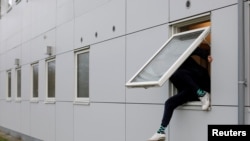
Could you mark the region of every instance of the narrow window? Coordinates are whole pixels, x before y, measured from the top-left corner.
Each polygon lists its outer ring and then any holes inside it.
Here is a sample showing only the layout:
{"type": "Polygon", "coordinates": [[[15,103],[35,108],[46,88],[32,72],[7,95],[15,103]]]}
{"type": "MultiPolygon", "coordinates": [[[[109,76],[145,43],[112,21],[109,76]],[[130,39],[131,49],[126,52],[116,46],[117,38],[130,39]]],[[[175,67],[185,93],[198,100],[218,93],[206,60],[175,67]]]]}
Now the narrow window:
{"type": "Polygon", "coordinates": [[[12,83],[11,80],[11,70],[8,70],[7,73],[7,99],[10,99],[11,97],[11,88],[12,90],[11,83],[12,83]]]}
{"type": "Polygon", "coordinates": [[[33,65],[32,63],[32,99],[37,99],[38,97],[38,93],[39,87],[38,83],[39,85],[38,80],[39,80],[38,77],[39,71],[38,67],[38,63],[34,63],[33,65]]]}
{"type": "Polygon", "coordinates": [[[21,68],[17,68],[16,71],[16,78],[17,92],[17,99],[20,99],[21,97],[21,68]]]}
{"type": "Polygon", "coordinates": [[[50,59],[48,60],[47,61],[47,66],[46,64],[47,68],[46,66],[47,70],[47,77],[46,75],[47,79],[47,100],[50,101],[54,101],[55,99],[54,100],[55,96],[55,62],[56,64],[55,59],[50,59]]]}
{"type": "Polygon", "coordinates": [[[76,102],[81,102],[88,103],[89,101],[89,50],[87,49],[79,51],[78,50],[75,54],[76,66],[76,98],[76,102]]]}

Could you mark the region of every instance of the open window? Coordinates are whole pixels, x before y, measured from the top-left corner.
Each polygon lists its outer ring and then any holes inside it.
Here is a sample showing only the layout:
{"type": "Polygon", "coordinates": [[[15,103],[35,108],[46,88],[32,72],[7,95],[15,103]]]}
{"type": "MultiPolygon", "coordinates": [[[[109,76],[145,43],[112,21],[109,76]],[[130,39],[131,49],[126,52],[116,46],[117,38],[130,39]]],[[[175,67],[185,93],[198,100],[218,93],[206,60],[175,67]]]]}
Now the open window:
{"type": "Polygon", "coordinates": [[[206,26],[200,28],[189,30],[179,28],[177,29],[181,31],[185,30],[187,31],[174,34],[169,38],[151,58],[142,67],[126,84],[127,87],[145,87],[143,88],[151,87],[162,86],[176,70],[187,58],[204,40],[209,34],[210,32],[210,26],[206,26]]]}
{"type": "Polygon", "coordinates": [[[12,8],[13,4],[13,0],[0,0],[1,6],[0,11],[1,9],[0,13],[1,11],[1,15],[5,15],[4,14],[9,12],[12,8]]]}
{"type": "MultiPolygon", "coordinates": [[[[211,14],[205,14],[197,17],[193,17],[190,19],[179,21],[177,21],[171,24],[170,28],[171,30],[171,35],[178,34],[182,32],[186,32],[188,31],[206,27],[211,26],[210,15],[211,14]]],[[[211,31],[203,40],[200,44],[199,47],[203,48],[211,53],[211,31]]],[[[211,71],[210,63],[200,57],[196,56],[192,56],[193,59],[199,64],[208,70],[209,74],[211,71]]],[[[191,101],[193,102],[188,102],[182,106],[182,108],[187,109],[195,109],[196,106],[200,106],[202,102],[198,101],[191,101]]],[[[169,95],[171,96],[176,94],[177,92],[177,90],[172,83],[169,83],[169,95]]]]}

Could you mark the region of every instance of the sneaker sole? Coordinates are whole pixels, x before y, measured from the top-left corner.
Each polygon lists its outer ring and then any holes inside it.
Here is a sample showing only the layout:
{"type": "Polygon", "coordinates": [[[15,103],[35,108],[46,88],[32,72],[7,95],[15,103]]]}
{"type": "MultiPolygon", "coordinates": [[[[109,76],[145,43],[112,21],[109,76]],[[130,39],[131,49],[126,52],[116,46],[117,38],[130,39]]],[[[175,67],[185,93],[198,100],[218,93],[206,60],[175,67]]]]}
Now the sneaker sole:
{"type": "Polygon", "coordinates": [[[149,141],[165,141],[165,138],[161,138],[158,140],[146,140],[149,141]]]}

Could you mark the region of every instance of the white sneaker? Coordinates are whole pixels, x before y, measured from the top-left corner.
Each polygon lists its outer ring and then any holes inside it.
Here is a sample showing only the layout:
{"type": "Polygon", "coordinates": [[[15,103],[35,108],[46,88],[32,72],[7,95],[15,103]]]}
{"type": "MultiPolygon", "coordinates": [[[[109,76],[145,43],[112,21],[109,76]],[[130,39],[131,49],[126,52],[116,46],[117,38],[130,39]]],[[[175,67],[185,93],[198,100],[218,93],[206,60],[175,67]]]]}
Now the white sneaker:
{"type": "Polygon", "coordinates": [[[147,141],[156,141],[165,140],[166,136],[165,134],[156,133],[147,141]]]}
{"type": "Polygon", "coordinates": [[[210,105],[210,95],[207,91],[206,93],[203,97],[199,97],[200,100],[202,104],[202,110],[208,110],[210,105]]]}

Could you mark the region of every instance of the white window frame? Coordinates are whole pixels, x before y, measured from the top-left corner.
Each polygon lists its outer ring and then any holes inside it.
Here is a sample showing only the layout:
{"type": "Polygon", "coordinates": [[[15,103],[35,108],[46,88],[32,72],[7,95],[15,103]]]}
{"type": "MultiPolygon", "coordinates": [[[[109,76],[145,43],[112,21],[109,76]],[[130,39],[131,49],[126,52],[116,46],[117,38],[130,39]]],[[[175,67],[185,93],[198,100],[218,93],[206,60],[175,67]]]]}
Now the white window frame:
{"type": "Polygon", "coordinates": [[[89,55],[90,51],[89,46],[87,47],[82,48],[84,49],[79,49],[75,51],[75,98],[74,103],[77,104],[81,104],[88,105],[90,104],[90,100],[89,96],[87,97],[78,97],[78,55],[84,53],[88,53],[89,55]]]}
{"type": "Polygon", "coordinates": [[[13,2],[12,0],[1,0],[0,2],[1,10],[0,8],[1,12],[0,10],[1,16],[2,16],[11,11],[12,10],[13,2]]]}
{"type": "MultiPolygon", "coordinates": [[[[55,63],[55,76],[56,74],[56,61],[55,57],[51,57],[47,59],[46,60],[46,98],[45,103],[49,104],[53,104],[57,101],[55,101],[56,93],[56,85],[55,88],[55,96],[53,97],[49,97],[49,95],[48,97],[49,93],[48,87],[49,83],[48,77],[49,73],[48,75],[49,64],[48,66],[49,63],[54,61],[55,63]]],[[[55,80],[56,82],[56,77],[55,80]]]]}
{"type": "Polygon", "coordinates": [[[39,64],[40,63],[36,62],[32,64],[31,65],[31,102],[38,102],[39,98],[39,64]],[[38,68],[38,96],[36,97],[34,97],[34,67],[37,66],[38,68]]]}
{"type": "Polygon", "coordinates": [[[161,47],[146,63],[126,84],[127,87],[145,87],[143,88],[151,87],[162,86],[169,78],[175,71],[186,59],[197,47],[209,33],[210,31],[210,26],[208,27],[206,27],[189,31],[185,32],[178,33],[171,36],[161,47]],[[174,38],[178,36],[180,36],[196,32],[199,32],[197,31],[202,31],[202,32],[193,42],[185,51],[171,66],[157,81],[147,81],[133,82],[134,79],[150,64],[165,47],[167,47],[168,43],[174,38]]]}
{"type": "Polygon", "coordinates": [[[6,71],[6,100],[9,101],[11,100],[12,96],[12,89],[11,91],[12,87],[12,74],[11,70],[12,69],[6,71]],[[9,80],[9,76],[10,74],[10,78],[9,80]]]}
{"type": "Polygon", "coordinates": [[[16,5],[20,3],[22,1],[20,0],[15,0],[16,5]]]}
{"type": "MultiPolygon", "coordinates": [[[[203,14],[185,19],[171,23],[170,26],[170,35],[172,35],[180,33],[180,28],[186,26],[202,22],[209,21],[210,21],[210,13],[207,13],[203,14]]],[[[181,106],[181,109],[197,109],[197,105],[198,106],[201,106],[201,102],[199,101],[190,101],[192,102],[188,102],[182,105],[184,106],[181,106]]],[[[170,96],[172,96],[177,93],[177,90],[171,82],[169,82],[169,92],[170,96]]],[[[198,108],[199,110],[200,108],[200,107],[198,108]]]]}
{"type": "Polygon", "coordinates": [[[17,67],[19,68],[16,68],[15,72],[16,86],[16,101],[21,101],[22,91],[21,93],[22,89],[22,81],[21,83],[22,79],[22,76],[20,76],[20,80],[19,82],[19,79],[18,74],[19,76],[18,72],[20,71],[21,74],[19,75],[22,75],[21,67],[17,67]],[[20,91],[20,96],[18,96],[19,91],[18,86],[18,84],[20,81],[20,86],[21,86],[20,91]]]}

